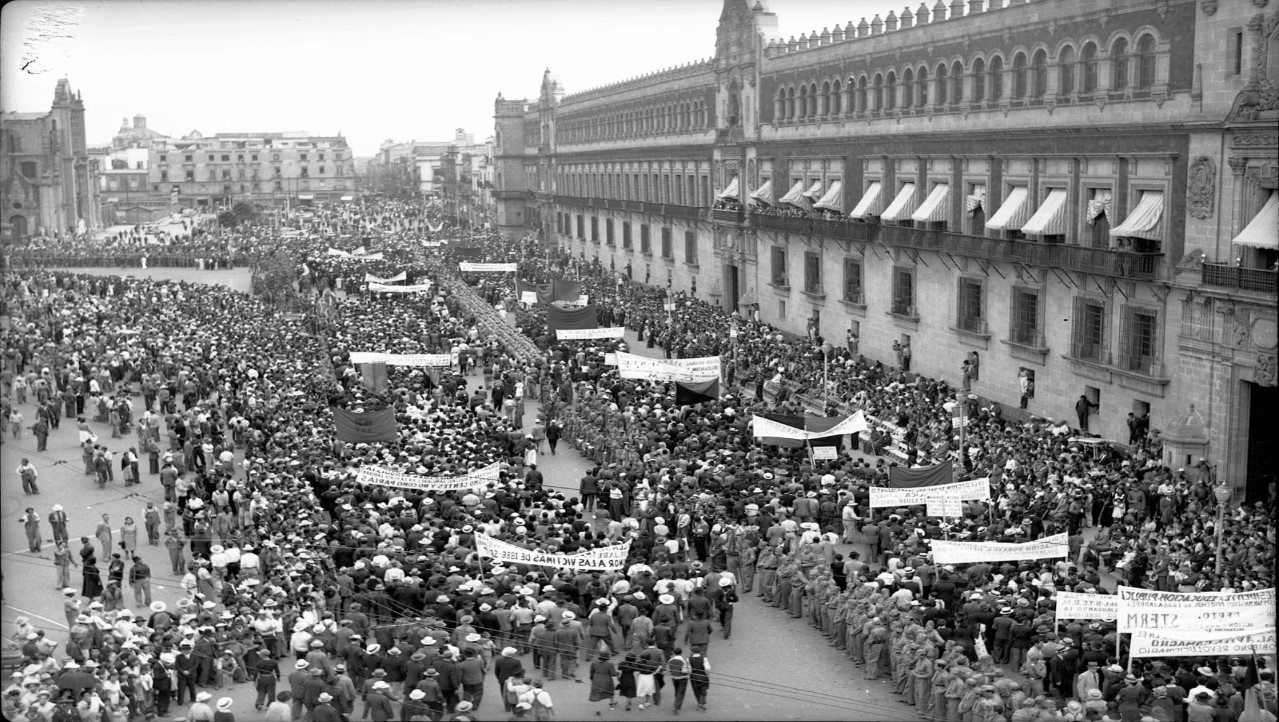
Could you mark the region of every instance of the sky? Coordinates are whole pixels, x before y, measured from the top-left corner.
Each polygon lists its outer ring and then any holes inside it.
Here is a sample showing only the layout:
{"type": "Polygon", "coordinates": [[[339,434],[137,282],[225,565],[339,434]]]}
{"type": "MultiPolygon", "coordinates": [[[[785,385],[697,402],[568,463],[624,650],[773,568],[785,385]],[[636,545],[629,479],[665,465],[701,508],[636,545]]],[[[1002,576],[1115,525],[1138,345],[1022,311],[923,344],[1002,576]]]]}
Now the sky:
{"type": "MultiPolygon", "coordinates": [[[[37,113],[49,109],[57,79],[66,77],[85,102],[89,145],[107,145],[125,117],[145,114],[149,128],[178,138],[191,132],[305,131],[317,135],[344,134],[357,156],[372,156],[384,140],[449,141],[457,127],[473,133],[477,141],[493,134],[492,104],[499,91],[508,99],[536,98],[543,70],[549,66],[569,94],[712,56],[722,0],[105,0],[94,2],[49,2],[18,0],[0,8],[0,110],[37,113]]],[[[769,0],[768,7],[778,15],[780,33],[786,37],[902,8],[901,0],[769,0]]]]}

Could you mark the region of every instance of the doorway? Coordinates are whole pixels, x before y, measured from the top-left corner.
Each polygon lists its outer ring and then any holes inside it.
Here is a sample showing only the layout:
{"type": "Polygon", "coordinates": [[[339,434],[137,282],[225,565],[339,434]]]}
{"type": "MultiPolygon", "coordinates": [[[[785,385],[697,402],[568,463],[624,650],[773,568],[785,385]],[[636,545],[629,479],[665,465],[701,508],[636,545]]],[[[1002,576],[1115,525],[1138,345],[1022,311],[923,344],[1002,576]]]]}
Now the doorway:
{"type": "Polygon", "coordinates": [[[10,219],[10,224],[14,240],[24,240],[28,234],[28,222],[26,217],[22,215],[13,215],[10,219]]]}
{"type": "Polygon", "coordinates": [[[738,310],[739,304],[738,267],[730,264],[725,266],[725,296],[727,300],[727,309],[730,314],[738,310]]]}
{"type": "Polygon", "coordinates": [[[1245,497],[1246,503],[1263,502],[1268,503],[1272,500],[1279,466],[1279,445],[1275,444],[1275,439],[1279,437],[1279,416],[1274,415],[1274,410],[1279,403],[1279,387],[1245,383],[1248,395],[1249,417],[1247,448],[1247,467],[1245,497]]]}

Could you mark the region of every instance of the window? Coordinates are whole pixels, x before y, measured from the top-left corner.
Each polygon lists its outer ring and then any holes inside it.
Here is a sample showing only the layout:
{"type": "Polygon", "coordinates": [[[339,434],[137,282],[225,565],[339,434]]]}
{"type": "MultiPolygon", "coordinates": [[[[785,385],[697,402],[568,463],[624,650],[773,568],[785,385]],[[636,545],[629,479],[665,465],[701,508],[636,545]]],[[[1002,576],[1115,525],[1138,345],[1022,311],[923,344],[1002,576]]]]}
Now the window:
{"type": "Polygon", "coordinates": [[[989,95],[991,100],[1000,100],[1003,96],[1004,67],[1002,58],[997,56],[990,61],[989,73],[990,73],[989,95]]]}
{"type": "Polygon", "coordinates": [[[902,85],[903,89],[902,98],[902,108],[907,109],[912,108],[914,99],[913,95],[914,75],[912,69],[906,69],[903,74],[902,79],[902,85]]]}
{"type": "Polygon", "coordinates": [[[807,251],[804,255],[804,290],[806,293],[819,295],[823,294],[822,275],[822,262],[820,253],[812,251],[807,251]]]}
{"type": "Polygon", "coordinates": [[[671,229],[664,226],[661,230],[661,257],[669,260],[673,260],[673,248],[672,233],[671,229]]]}
{"type": "Polygon", "coordinates": [[[556,216],[556,232],[560,234],[564,234],[563,225],[564,227],[563,214],[557,211],[556,216]]]}
{"type": "Polygon", "coordinates": [[[1155,41],[1153,37],[1147,34],[1140,39],[1137,48],[1138,62],[1137,73],[1137,83],[1139,88],[1148,89],[1154,85],[1156,72],[1155,41]]]}
{"type": "Polygon", "coordinates": [[[251,154],[251,161],[254,162],[258,162],[259,159],[258,154],[254,153],[255,154],[251,154]]]}
{"type": "Polygon", "coordinates": [[[1106,362],[1106,309],[1104,303],[1084,298],[1076,298],[1074,304],[1074,313],[1072,333],[1072,354],[1074,358],[1101,363],[1106,362]]]}
{"type": "Polygon", "coordinates": [[[600,239],[599,236],[599,226],[598,217],[592,216],[590,220],[590,233],[591,231],[590,240],[593,242],[598,243],[600,239]]]}
{"type": "Polygon", "coordinates": [[[1112,67],[1112,90],[1121,90],[1127,87],[1129,83],[1129,60],[1127,52],[1128,45],[1126,39],[1120,38],[1115,43],[1111,51],[1112,67]]]}
{"type": "Polygon", "coordinates": [[[623,222],[622,227],[622,245],[624,249],[629,250],[632,248],[631,222],[623,222]]]}
{"type": "Polygon", "coordinates": [[[782,288],[789,288],[789,284],[786,264],[787,260],[786,249],[783,247],[775,246],[771,248],[771,285],[782,288]]]}
{"type": "Polygon", "coordinates": [[[300,176],[303,178],[309,178],[309,167],[303,166],[300,170],[300,176]]]}
{"type": "Polygon", "coordinates": [[[1033,78],[1032,97],[1041,98],[1046,94],[1048,82],[1047,53],[1043,50],[1040,50],[1035,53],[1032,63],[1033,73],[1033,78]]]}
{"type": "Polygon", "coordinates": [[[282,168],[279,166],[275,166],[274,169],[274,174],[277,178],[282,176],[282,168]]]}
{"type": "Polygon", "coordinates": [[[228,168],[221,171],[221,176],[223,180],[231,180],[231,172],[228,168]]]}
{"type": "MultiPolygon", "coordinates": [[[[1012,71],[1013,79],[1013,99],[1021,99],[1029,95],[1029,75],[1026,58],[1024,54],[1018,53],[1013,60],[1013,67],[1012,71]]],[[[993,73],[994,67],[992,62],[992,71],[993,73]]]]}
{"type": "Polygon", "coordinates": [[[614,227],[614,219],[606,219],[605,228],[605,239],[608,246],[615,246],[614,227]]]}
{"type": "Polygon", "coordinates": [[[900,267],[894,269],[893,278],[893,291],[891,313],[904,316],[915,316],[913,269],[900,267]]]}
{"type": "Polygon", "coordinates": [[[1075,90],[1076,55],[1073,47],[1067,46],[1062,51],[1058,60],[1059,75],[1058,90],[1058,94],[1062,96],[1067,96],[1073,94],[1075,90]]]}
{"type": "Polygon", "coordinates": [[[1039,295],[1037,291],[1027,289],[1015,288],[1010,299],[1010,317],[1009,340],[1014,343],[1041,348],[1043,344],[1040,337],[1039,318],[1039,295]]]}
{"type": "Polygon", "coordinates": [[[1123,321],[1120,340],[1120,368],[1145,374],[1150,374],[1158,359],[1157,335],[1158,325],[1158,316],[1156,311],[1125,306],[1123,310],[1123,321]]]}
{"type": "Polygon", "coordinates": [[[301,153],[300,156],[300,160],[302,161],[306,161],[309,159],[307,153],[301,153]]]}
{"type": "Polygon", "coordinates": [[[168,177],[168,170],[160,170],[160,182],[167,182],[169,178],[168,177]]]}
{"type": "Polygon", "coordinates": [[[230,155],[228,154],[222,154],[221,157],[221,161],[224,162],[229,162],[230,160],[230,155]]]}
{"type": "Polygon", "coordinates": [[[936,73],[936,101],[938,105],[945,106],[948,101],[948,73],[946,65],[942,64],[937,66],[936,73]]]}
{"type": "Polygon", "coordinates": [[[786,317],[787,305],[785,300],[779,299],[778,304],[778,315],[779,319],[785,319],[786,317]]]}
{"type": "Polygon", "coordinates": [[[274,183],[274,190],[277,192],[283,191],[283,182],[277,179],[274,183]]]}
{"type": "Polygon", "coordinates": [[[862,272],[862,263],[860,259],[852,258],[846,258],[844,262],[843,300],[855,304],[864,304],[863,295],[862,272]]]}
{"type": "Polygon", "coordinates": [[[964,99],[964,70],[961,62],[956,61],[951,68],[951,103],[961,103],[964,99]]]}
{"type": "Polygon", "coordinates": [[[38,173],[38,166],[36,162],[32,161],[24,161],[20,163],[20,172],[24,177],[33,179],[37,177],[38,173]]]}
{"type": "Polygon", "coordinates": [[[984,101],[986,97],[985,92],[986,75],[985,70],[985,63],[981,58],[974,61],[972,68],[973,88],[973,100],[979,103],[984,101]]]}
{"type": "Polygon", "coordinates": [[[686,231],[684,238],[684,247],[685,263],[691,265],[698,265],[698,251],[697,236],[694,231],[686,231]]]}
{"type": "Polygon", "coordinates": [[[194,170],[185,170],[185,180],[192,183],[195,179],[195,174],[194,170]]]}
{"type": "Polygon", "coordinates": [[[916,105],[920,107],[926,107],[928,104],[928,72],[926,68],[920,68],[916,78],[916,87],[917,101],[916,105]]]}
{"type": "Polygon", "coordinates": [[[585,229],[584,216],[579,213],[576,217],[576,237],[581,240],[585,240],[585,229]]]}
{"type": "Polygon", "coordinates": [[[962,330],[977,333],[985,333],[985,328],[982,297],[983,285],[979,279],[961,278],[958,284],[957,313],[957,327],[962,330]]]}
{"type": "Polygon", "coordinates": [[[160,154],[159,157],[159,162],[167,162],[167,155],[165,154],[160,154]]]}
{"type": "Polygon", "coordinates": [[[651,249],[650,228],[648,224],[640,224],[640,251],[644,254],[651,254],[651,249]]]}
{"type": "Polygon", "coordinates": [[[325,160],[325,154],[323,153],[318,153],[318,160],[323,161],[325,160]]]}
{"type": "Polygon", "coordinates": [[[320,175],[324,175],[325,173],[325,166],[319,166],[318,169],[318,174],[320,175]]]}
{"type": "Polygon", "coordinates": [[[884,97],[884,107],[888,110],[893,110],[896,106],[896,101],[897,85],[895,72],[889,71],[885,82],[884,97]]]}
{"type": "Polygon", "coordinates": [[[1228,54],[1231,70],[1231,74],[1238,75],[1242,73],[1243,57],[1243,31],[1238,28],[1233,28],[1228,37],[1228,54]]]}

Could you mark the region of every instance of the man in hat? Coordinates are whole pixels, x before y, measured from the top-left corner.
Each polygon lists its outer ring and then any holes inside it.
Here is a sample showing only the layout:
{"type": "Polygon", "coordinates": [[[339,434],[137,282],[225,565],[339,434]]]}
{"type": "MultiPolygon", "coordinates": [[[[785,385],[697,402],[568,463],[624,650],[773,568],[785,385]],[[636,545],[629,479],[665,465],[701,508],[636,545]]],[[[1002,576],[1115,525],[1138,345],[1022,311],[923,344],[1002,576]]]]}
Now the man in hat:
{"type": "Polygon", "coordinates": [[[200,691],[195,697],[187,712],[186,718],[188,722],[213,722],[215,713],[209,703],[212,699],[211,693],[204,691],[200,691]]]}
{"type": "MultiPolygon", "coordinates": [[[[318,695],[316,703],[310,714],[309,718],[310,722],[342,722],[343,716],[334,706],[334,698],[329,692],[325,692],[318,695]]],[[[382,719],[390,719],[390,717],[381,718],[377,716],[373,716],[375,720],[382,719]]]]}
{"type": "Polygon", "coordinates": [[[190,640],[184,640],[179,645],[179,651],[173,666],[177,673],[177,685],[176,702],[178,706],[183,706],[187,693],[194,699],[197,693],[196,686],[199,661],[193,654],[194,645],[190,640]]]}
{"type": "MultiPolygon", "coordinates": [[[[518,657],[518,651],[513,647],[502,648],[500,655],[494,662],[494,674],[501,690],[505,691],[507,686],[507,680],[513,677],[524,677],[525,671],[522,662],[518,657]]],[[[513,706],[508,696],[503,693],[504,707],[505,711],[511,712],[513,706]]]]}

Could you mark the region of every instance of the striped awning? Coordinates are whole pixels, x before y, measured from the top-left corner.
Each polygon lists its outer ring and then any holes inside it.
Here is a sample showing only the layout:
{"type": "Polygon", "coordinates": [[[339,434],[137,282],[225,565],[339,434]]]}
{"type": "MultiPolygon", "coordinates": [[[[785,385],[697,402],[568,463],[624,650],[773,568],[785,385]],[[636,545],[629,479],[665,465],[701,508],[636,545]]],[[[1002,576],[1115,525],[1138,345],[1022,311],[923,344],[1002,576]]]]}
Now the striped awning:
{"type": "Polygon", "coordinates": [[[814,208],[842,213],[842,181],[836,180],[818,202],[814,204],[814,208]]]}
{"type": "Polygon", "coordinates": [[[1123,223],[1111,229],[1110,233],[1111,237],[1130,237],[1162,242],[1161,221],[1164,202],[1164,195],[1162,191],[1143,191],[1137,206],[1123,223]]]}
{"type": "Polygon", "coordinates": [[[802,181],[797,181],[783,197],[778,201],[781,203],[795,204],[803,201],[804,186],[802,181]]]}
{"type": "Polygon", "coordinates": [[[816,180],[808,190],[803,193],[803,196],[813,201],[817,200],[822,196],[823,186],[823,182],[820,180],[816,180]]]}
{"type": "Polygon", "coordinates": [[[881,220],[896,222],[910,219],[915,207],[915,183],[905,183],[899,192],[882,215],[881,220]]]}
{"type": "Polygon", "coordinates": [[[985,185],[978,185],[973,187],[973,192],[966,199],[966,211],[970,216],[979,208],[984,206],[986,191],[985,185]]]}
{"type": "Polygon", "coordinates": [[[1066,235],[1066,216],[1065,209],[1067,197],[1066,189],[1051,189],[1047,197],[1035,213],[1026,223],[1021,230],[1026,234],[1047,235],[1066,235]]]}
{"type": "Polygon", "coordinates": [[[766,180],[761,186],[750,195],[751,199],[767,205],[773,205],[777,202],[774,197],[771,180],[766,180]]]}
{"type": "Polygon", "coordinates": [[[949,220],[947,203],[949,192],[949,184],[940,183],[935,185],[927,198],[911,216],[912,220],[916,222],[944,222],[949,220]]]}
{"type": "Polygon", "coordinates": [[[739,192],[739,181],[737,176],[734,176],[727,187],[715,197],[718,199],[727,199],[725,198],[737,199],[739,192]]]}
{"type": "Polygon", "coordinates": [[[1022,185],[1011,189],[1003,204],[993,216],[988,220],[986,227],[995,230],[1020,230],[1030,216],[1030,208],[1028,202],[1028,189],[1022,185]]]}
{"type": "Polygon", "coordinates": [[[873,216],[878,216],[882,210],[883,206],[882,201],[882,184],[878,180],[870,184],[854,209],[850,214],[851,217],[860,219],[873,216]]]}
{"type": "Polygon", "coordinates": [[[1257,215],[1250,222],[1233,240],[1235,244],[1273,250],[1279,250],[1279,194],[1272,192],[1269,198],[1257,215]]]}

